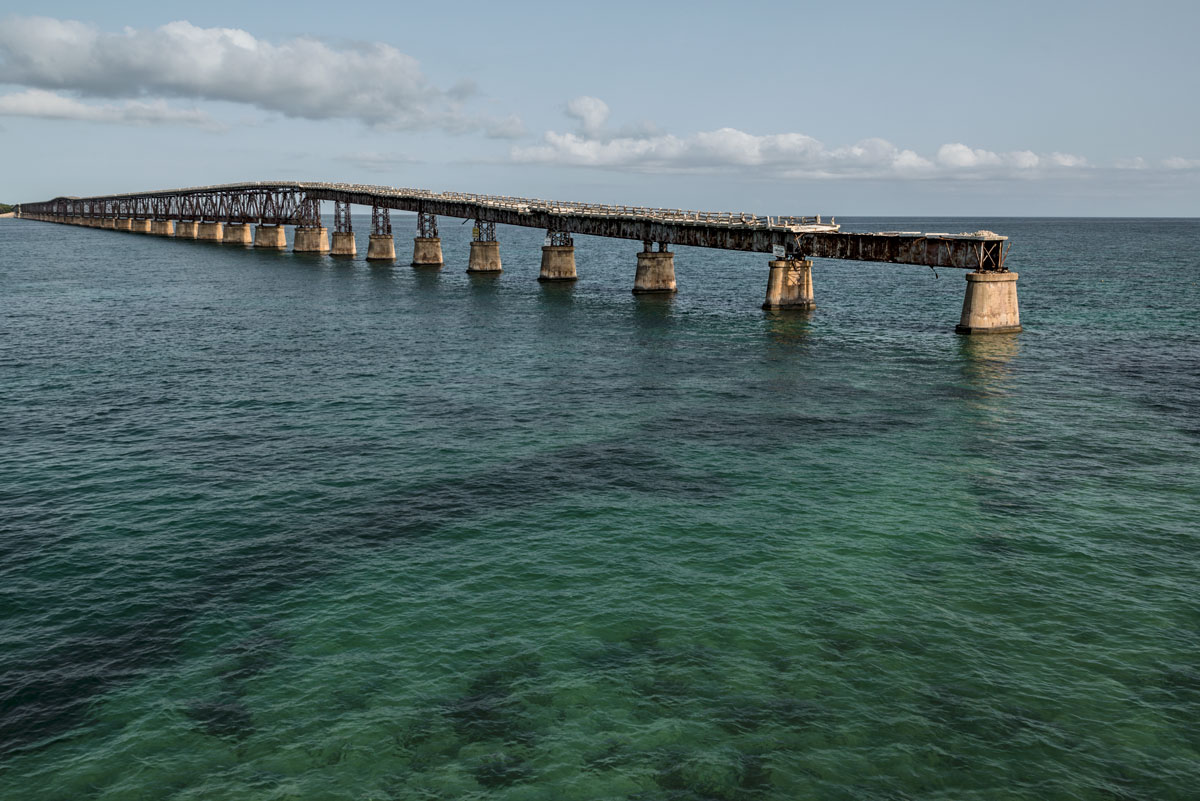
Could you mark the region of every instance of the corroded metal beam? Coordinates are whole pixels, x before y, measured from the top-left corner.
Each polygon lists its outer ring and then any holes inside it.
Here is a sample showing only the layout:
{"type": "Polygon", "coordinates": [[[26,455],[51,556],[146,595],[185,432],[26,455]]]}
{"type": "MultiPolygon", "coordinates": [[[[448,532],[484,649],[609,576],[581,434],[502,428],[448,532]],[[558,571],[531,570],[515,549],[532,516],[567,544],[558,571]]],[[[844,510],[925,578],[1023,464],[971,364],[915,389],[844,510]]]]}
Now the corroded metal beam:
{"type": "Polygon", "coordinates": [[[981,231],[974,234],[858,233],[827,232],[798,234],[795,238],[794,252],[799,257],[810,257],[969,269],[985,272],[1004,271],[1005,238],[988,231],[981,231]]]}

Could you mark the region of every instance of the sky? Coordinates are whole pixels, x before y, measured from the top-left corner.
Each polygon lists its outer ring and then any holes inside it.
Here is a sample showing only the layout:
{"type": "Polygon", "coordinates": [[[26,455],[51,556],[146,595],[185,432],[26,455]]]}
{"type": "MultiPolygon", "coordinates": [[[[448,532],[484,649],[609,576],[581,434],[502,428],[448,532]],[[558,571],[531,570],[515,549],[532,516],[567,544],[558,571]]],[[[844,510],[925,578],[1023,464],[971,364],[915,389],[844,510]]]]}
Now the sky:
{"type": "Polygon", "coordinates": [[[307,3],[15,2],[0,10],[0,203],[254,180],[322,180],[690,209],[846,216],[1200,216],[1200,3],[1182,2],[820,2],[409,3],[307,3]]]}

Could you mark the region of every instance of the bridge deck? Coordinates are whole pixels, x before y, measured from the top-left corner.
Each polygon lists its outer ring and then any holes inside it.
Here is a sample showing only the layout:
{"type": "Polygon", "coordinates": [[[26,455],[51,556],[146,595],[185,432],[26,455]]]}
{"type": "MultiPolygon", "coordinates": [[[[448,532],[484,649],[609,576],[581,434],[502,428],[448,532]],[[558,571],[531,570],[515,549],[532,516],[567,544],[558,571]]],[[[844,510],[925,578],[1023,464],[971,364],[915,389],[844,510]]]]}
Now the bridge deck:
{"type": "Polygon", "coordinates": [[[1005,237],[986,231],[956,235],[901,232],[843,233],[832,219],[827,223],[819,216],[766,216],[745,213],[713,212],[571,202],[343,183],[272,181],[227,184],[77,198],[60,198],[44,203],[22,205],[32,211],[50,211],[65,203],[90,207],[132,209],[131,214],[179,219],[206,219],[235,222],[270,221],[293,224],[299,221],[297,195],[307,200],[328,200],[577,234],[781,255],[912,264],[991,271],[1003,271],[1005,237]],[[291,196],[291,202],[279,202],[279,196],[291,196]]]}

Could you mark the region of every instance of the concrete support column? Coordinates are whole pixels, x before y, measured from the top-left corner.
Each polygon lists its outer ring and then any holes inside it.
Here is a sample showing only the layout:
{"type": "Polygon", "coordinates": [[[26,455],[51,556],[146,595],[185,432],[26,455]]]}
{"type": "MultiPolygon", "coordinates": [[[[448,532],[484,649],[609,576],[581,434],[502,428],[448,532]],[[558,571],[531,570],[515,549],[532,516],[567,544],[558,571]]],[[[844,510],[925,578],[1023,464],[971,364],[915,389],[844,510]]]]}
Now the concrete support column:
{"type": "MultiPolygon", "coordinates": [[[[129,218],[117,218],[115,221],[115,230],[122,231],[131,231],[133,221],[129,218]]],[[[98,221],[99,221],[99,218],[92,218],[98,221]]]]}
{"type": "Polygon", "coordinates": [[[810,310],[816,307],[812,279],[812,261],[805,259],[781,259],[769,261],[770,270],[765,300],[761,308],[769,310],[789,309],[796,310],[810,310]]]}
{"type": "Polygon", "coordinates": [[[236,244],[246,246],[252,245],[252,232],[249,224],[243,223],[227,223],[224,227],[221,241],[228,244],[236,244]]]}
{"type": "Polygon", "coordinates": [[[131,231],[138,233],[149,234],[151,231],[151,220],[147,219],[132,219],[131,231]]]}
{"type": "Polygon", "coordinates": [[[111,230],[118,230],[118,218],[102,218],[92,223],[95,227],[99,227],[111,230]]]}
{"type": "Polygon", "coordinates": [[[366,257],[367,261],[394,261],[396,257],[394,238],[391,234],[371,234],[369,237],[368,251],[366,257]]]}
{"type": "Polygon", "coordinates": [[[502,271],[501,261],[498,241],[471,241],[470,246],[469,264],[467,269],[468,273],[485,272],[497,273],[502,271]]]}
{"type": "Polygon", "coordinates": [[[179,221],[176,226],[176,230],[175,237],[183,239],[197,239],[199,224],[197,221],[179,221]]]}
{"type": "Polygon", "coordinates": [[[960,321],[955,331],[962,334],[1003,333],[1013,333],[1021,331],[1017,293],[1018,274],[1010,272],[972,272],[965,275],[967,286],[960,321]]]}
{"type": "Polygon", "coordinates": [[[331,255],[338,256],[350,256],[352,257],[356,255],[356,243],[354,234],[350,231],[335,231],[332,236],[332,240],[331,255]]]}
{"type": "Polygon", "coordinates": [[[330,251],[328,231],[325,227],[303,227],[297,226],[294,231],[293,252],[326,253],[330,251]]]}
{"type": "Polygon", "coordinates": [[[208,241],[219,242],[223,240],[224,228],[223,224],[219,222],[200,222],[198,226],[196,238],[203,241],[208,241]]]}
{"type": "Polygon", "coordinates": [[[174,236],[174,221],[168,220],[156,220],[152,221],[150,233],[153,235],[164,236],[174,236]]]}
{"type": "Polygon", "coordinates": [[[544,245],[542,251],[540,273],[538,278],[539,282],[556,281],[572,281],[577,279],[574,245],[544,245]]]}
{"type": "Polygon", "coordinates": [[[255,227],[254,240],[254,247],[259,248],[282,250],[286,248],[286,232],[284,226],[260,224],[255,227]]]}
{"type": "Polygon", "coordinates": [[[637,253],[637,266],[633,294],[676,292],[676,285],[673,260],[674,254],[668,251],[653,252],[649,250],[637,253]]]}
{"type": "Polygon", "coordinates": [[[414,237],[414,252],[412,266],[417,267],[440,267],[444,264],[443,260],[440,237],[414,237]]]}

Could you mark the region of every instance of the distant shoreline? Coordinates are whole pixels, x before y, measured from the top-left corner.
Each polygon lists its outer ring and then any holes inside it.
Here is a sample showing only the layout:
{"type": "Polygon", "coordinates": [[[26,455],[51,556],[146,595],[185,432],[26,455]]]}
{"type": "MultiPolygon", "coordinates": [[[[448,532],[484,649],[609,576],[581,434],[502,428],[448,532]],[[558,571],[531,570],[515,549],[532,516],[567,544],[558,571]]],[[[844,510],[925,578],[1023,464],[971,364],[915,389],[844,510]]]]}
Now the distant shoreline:
{"type": "Polygon", "coordinates": [[[8,212],[4,213],[0,213],[0,218],[11,218],[15,217],[15,212],[8,212]]]}

